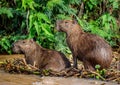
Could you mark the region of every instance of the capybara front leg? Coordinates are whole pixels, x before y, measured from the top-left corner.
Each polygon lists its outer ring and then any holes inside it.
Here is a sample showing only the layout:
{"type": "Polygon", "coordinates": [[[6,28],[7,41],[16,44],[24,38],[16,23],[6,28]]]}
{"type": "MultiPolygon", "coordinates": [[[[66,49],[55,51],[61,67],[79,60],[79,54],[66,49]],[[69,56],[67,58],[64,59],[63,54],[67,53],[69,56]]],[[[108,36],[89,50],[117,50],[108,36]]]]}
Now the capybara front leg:
{"type": "Polygon", "coordinates": [[[27,63],[25,59],[25,58],[21,59],[23,60],[23,62],[27,67],[27,63]]]}
{"type": "Polygon", "coordinates": [[[74,68],[78,68],[77,65],[77,57],[74,56],[73,59],[73,66],[74,68]]]}

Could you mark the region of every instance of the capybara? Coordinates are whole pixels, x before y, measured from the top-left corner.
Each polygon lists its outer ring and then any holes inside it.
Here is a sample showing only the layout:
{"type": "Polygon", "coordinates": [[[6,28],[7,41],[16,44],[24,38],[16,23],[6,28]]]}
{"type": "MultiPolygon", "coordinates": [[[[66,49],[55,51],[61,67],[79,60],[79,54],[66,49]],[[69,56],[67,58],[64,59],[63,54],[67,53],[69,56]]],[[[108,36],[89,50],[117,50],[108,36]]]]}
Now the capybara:
{"type": "Polygon", "coordinates": [[[101,69],[106,68],[108,68],[109,67],[112,60],[112,50],[110,45],[102,38],[94,34],[86,33],[83,31],[82,30],[78,23],[76,22],[78,21],[72,20],[60,20],[56,21],[56,27],[58,31],[65,32],[66,34],[66,40],[69,47],[72,53],[73,57],[73,67],[77,68],[77,59],[81,60],[83,62],[85,69],[90,70],[95,70],[95,66],[98,65],[102,66],[101,67],[101,69]]]}
{"type": "Polygon", "coordinates": [[[21,53],[25,54],[25,57],[26,63],[36,67],[40,69],[49,69],[54,71],[58,71],[58,72],[62,70],[71,66],[69,61],[64,54],[61,53],[57,51],[44,48],[38,44],[32,39],[27,39],[23,40],[19,40],[14,43],[13,42],[13,47],[12,49],[14,53],[21,53]]]}

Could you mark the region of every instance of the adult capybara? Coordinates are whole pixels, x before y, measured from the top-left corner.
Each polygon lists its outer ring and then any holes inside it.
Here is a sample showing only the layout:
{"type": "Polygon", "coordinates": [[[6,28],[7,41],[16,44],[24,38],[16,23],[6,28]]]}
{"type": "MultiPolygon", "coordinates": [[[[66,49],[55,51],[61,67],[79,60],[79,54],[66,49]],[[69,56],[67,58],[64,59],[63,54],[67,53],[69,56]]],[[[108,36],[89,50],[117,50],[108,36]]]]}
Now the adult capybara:
{"type": "Polygon", "coordinates": [[[56,23],[56,27],[58,31],[61,31],[66,33],[66,37],[67,43],[69,47],[72,52],[73,56],[73,67],[77,68],[77,59],[81,60],[83,62],[85,69],[91,70],[95,70],[95,65],[99,65],[98,64],[101,66],[101,70],[103,68],[108,68],[110,65],[112,58],[112,50],[109,44],[102,38],[94,34],[87,33],[83,32],[81,28],[76,21],[72,20],[58,20],[56,23]]]}
{"type": "Polygon", "coordinates": [[[54,71],[60,71],[71,66],[69,61],[65,56],[65,55],[57,51],[53,50],[46,49],[42,47],[38,44],[32,39],[27,39],[25,40],[18,40],[17,42],[13,43],[13,47],[12,49],[14,53],[21,53],[25,54],[25,59],[27,63],[27,64],[31,64],[31,65],[36,67],[40,69],[50,69],[54,71]]]}

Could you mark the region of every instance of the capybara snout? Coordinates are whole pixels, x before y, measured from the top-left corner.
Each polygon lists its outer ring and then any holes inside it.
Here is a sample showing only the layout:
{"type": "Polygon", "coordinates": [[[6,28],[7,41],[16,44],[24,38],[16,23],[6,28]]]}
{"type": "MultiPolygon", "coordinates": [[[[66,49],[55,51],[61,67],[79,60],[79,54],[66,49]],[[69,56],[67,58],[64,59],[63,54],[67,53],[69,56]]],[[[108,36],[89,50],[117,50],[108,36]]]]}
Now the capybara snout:
{"type": "Polygon", "coordinates": [[[19,45],[16,44],[18,43],[13,43],[12,45],[12,49],[13,53],[20,53],[18,54],[22,53],[22,52],[19,45]]]}

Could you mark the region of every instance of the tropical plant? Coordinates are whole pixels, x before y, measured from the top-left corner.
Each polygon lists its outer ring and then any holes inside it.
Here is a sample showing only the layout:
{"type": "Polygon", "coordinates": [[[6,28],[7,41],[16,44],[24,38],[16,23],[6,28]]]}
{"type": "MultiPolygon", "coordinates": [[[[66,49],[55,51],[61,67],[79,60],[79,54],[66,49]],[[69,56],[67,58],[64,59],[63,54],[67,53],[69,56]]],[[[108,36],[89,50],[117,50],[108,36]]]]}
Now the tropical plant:
{"type": "Polygon", "coordinates": [[[33,38],[40,44],[44,47],[46,48],[55,49],[61,51],[65,53],[70,53],[70,51],[67,46],[65,39],[65,37],[66,37],[64,33],[58,33],[55,28],[55,23],[57,19],[70,19],[77,18],[77,19],[79,23],[82,27],[84,31],[93,33],[98,35],[106,39],[112,46],[116,46],[119,41],[120,43],[120,30],[119,32],[120,27],[118,27],[120,23],[120,11],[119,13],[120,7],[120,1],[118,0],[69,0],[20,0],[1,0],[0,3],[0,20],[1,18],[0,25],[0,48],[1,46],[0,52],[6,52],[11,53],[11,46],[13,42],[20,39],[33,38]]]}

